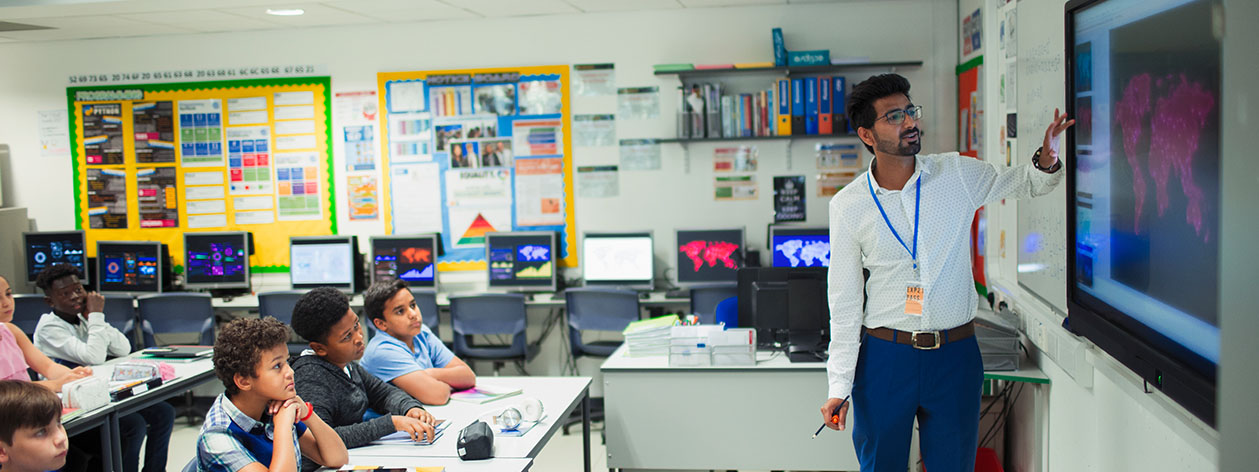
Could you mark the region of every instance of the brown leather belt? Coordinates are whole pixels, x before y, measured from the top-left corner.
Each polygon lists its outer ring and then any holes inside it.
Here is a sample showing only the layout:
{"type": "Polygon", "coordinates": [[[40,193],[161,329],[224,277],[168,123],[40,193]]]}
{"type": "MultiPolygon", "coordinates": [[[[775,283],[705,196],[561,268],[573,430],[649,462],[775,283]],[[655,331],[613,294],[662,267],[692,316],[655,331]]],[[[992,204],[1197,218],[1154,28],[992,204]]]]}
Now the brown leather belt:
{"type": "Polygon", "coordinates": [[[865,330],[868,335],[890,342],[909,345],[917,349],[930,350],[937,349],[944,344],[969,338],[974,335],[973,321],[951,329],[942,331],[930,331],[912,332],[902,331],[884,327],[876,328],[866,328],[865,330]]]}

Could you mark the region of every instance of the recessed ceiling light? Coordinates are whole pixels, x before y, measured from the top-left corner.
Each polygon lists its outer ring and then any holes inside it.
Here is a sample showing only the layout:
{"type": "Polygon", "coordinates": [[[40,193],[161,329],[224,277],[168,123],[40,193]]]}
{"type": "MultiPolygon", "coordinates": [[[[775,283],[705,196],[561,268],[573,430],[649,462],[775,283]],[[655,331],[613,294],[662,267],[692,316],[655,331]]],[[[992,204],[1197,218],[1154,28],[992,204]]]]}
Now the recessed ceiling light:
{"type": "Polygon", "coordinates": [[[271,15],[280,16],[298,16],[304,14],[304,9],[297,9],[267,9],[266,12],[271,15]]]}

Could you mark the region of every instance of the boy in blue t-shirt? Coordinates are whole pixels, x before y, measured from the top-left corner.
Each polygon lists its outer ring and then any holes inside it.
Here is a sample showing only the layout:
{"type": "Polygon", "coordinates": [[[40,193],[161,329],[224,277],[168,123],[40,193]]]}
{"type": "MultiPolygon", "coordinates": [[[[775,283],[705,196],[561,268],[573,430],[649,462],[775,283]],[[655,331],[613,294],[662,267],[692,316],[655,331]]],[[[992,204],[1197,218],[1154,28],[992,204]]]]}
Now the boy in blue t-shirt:
{"type": "Polygon", "coordinates": [[[197,457],[184,468],[185,472],[195,471],[234,472],[241,470],[258,471],[264,470],[297,472],[303,455],[329,468],[339,468],[347,462],[348,454],[340,437],[296,393],[293,371],[287,361],[288,327],[273,318],[262,319],[238,319],[225,326],[216,339],[213,358],[215,373],[224,384],[226,392],[217,398],[207,414],[197,445],[197,457]]]}
{"type": "Polygon", "coordinates": [[[461,390],[474,387],[476,382],[475,374],[466,363],[454,355],[428,327],[423,324],[423,317],[406,282],[399,279],[373,284],[364,294],[364,310],[374,326],[380,333],[371,340],[361,360],[361,365],[370,373],[383,380],[390,382],[425,404],[440,405],[448,401],[452,390],[461,390]]]}

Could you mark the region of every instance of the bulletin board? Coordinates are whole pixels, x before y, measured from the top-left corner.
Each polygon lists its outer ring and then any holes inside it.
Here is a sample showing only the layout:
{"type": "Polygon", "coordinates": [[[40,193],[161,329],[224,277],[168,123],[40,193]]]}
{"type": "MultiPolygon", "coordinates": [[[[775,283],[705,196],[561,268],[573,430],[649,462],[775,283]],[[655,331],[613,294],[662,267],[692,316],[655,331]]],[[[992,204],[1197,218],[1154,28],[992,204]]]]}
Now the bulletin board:
{"type": "Polygon", "coordinates": [[[561,267],[577,266],[574,208],[568,65],[527,67],[378,73],[380,117],[384,212],[386,231],[392,234],[440,233],[445,254],[437,259],[441,271],[486,270],[484,234],[490,232],[523,231],[554,231],[560,234],[557,258],[561,267]]]}
{"type": "Polygon", "coordinates": [[[88,256],[95,256],[95,241],[159,241],[168,244],[174,265],[183,265],[183,236],[184,232],[252,231],[255,253],[249,263],[256,272],[283,272],[289,269],[289,237],[337,233],[332,176],[330,77],[264,79],[82,87],[67,88],[73,169],[76,227],[86,232],[88,256]]]}

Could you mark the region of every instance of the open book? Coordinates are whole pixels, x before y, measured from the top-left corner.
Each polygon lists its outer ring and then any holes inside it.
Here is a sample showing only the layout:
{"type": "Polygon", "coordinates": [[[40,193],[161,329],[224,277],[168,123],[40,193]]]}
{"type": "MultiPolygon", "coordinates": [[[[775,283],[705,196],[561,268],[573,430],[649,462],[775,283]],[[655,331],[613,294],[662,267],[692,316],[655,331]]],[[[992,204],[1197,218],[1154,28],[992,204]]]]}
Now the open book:
{"type": "Polygon", "coordinates": [[[523,389],[517,388],[512,388],[487,384],[480,384],[473,388],[465,390],[453,392],[450,400],[468,403],[482,404],[521,394],[523,389]]]}

